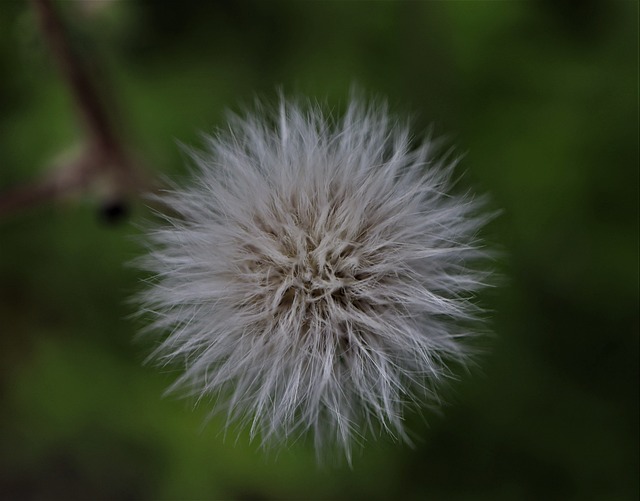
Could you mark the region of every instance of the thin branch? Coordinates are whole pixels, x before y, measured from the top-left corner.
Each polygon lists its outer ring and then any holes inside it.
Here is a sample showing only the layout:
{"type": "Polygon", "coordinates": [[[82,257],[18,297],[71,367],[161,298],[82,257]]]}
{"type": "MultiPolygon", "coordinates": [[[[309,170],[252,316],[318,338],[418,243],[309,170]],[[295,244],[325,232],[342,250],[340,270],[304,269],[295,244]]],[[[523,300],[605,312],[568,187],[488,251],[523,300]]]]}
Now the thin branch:
{"type": "Polygon", "coordinates": [[[5,216],[17,213],[28,208],[60,198],[65,195],[85,189],[88,183],[88,174],[91,162],[84,156],[76,161],[54,170],[51,174],[33,183],[18,187],[0,195],[0,216],[5,216]]]}
{"type": "Polygon", "coordinates": [[[112,149],[118,145],[109,119],[98,92],[79,56],[71,47],[59,17],[50,0],[31,0],[37,15],[43,36],[47,41],[60,70],[67,83],[90,136],[90,140],[106,149],[112,149]]]}
{"type": "Polygon", "coordinates": [[[30,0],[37,15],[42,34],[52,53],[62,76],[67,84],[87,135],[85,150],[78,161],[58,168],[52,173],[35,182],[0,195],[0,217],[25,209],[31,206],[57,199],[73,192],[87,189],[97,180],[106,178],[109,184],[122,197],[139,191],[145,187],[139,167],[127,153],[116,133],[99,92],[86,67],[81,59],[71,46],[62,22],[51,0],[30,0]]]}

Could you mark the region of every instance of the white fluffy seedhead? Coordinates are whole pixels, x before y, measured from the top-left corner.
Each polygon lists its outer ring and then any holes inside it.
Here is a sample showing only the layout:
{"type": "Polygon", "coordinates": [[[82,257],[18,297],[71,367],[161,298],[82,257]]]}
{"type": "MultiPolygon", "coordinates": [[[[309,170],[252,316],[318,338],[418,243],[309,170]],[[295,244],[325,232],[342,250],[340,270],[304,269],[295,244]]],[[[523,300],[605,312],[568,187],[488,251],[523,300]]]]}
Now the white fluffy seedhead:
{"type": "Polygon", "coordinates": [[[152,357],[161,364],[183,364],[184,370],[172,388],[199,397],[214,397],[216,410],[224,409],[230,422],[250,423],[252,436],[260,434],[264,443],[312,431],[318,451],[326,444],[339,444],[349,457],[352,441],[369,429],[403,437],[403,413],[408,404],[428,404],[437,401],[437,387],[448,377],[450,364],[466,362],[468,341],[480,310],[470,300],[485,284],[486,274],[475,266],[487,255],[480,249],[476,234],[488,218],[481,213],[482,203],[473,197],[451,194],[452,163],[435,159],[431,141],[413,146],[407,126],[395,122],[382,105],[369,107],[354,101],[341,119],[333,119],[319,106],[282,101],[278,111],[260,109],[244,118],[232,117],[229,129],[208,138],[205,152],[191,152],[197,167],[194,181],[160,197],[177,214],[150,234],[151,248],[142,265],[155,276],[142,298],[143,307],[153,315],[151,329],[164,335],[152,357]]]}

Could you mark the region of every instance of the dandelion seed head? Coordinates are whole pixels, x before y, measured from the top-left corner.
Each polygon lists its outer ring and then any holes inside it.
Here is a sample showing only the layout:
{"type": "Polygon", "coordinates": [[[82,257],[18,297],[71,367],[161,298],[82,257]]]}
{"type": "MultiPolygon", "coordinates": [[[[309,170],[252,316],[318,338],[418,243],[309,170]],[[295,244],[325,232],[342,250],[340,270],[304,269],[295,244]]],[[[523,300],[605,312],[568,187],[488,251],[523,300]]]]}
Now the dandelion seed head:
{"type": "Polygon", "coordinates": [[[384,105],[365,105],[354,100],[341,118],[333,118],[321,106],[283,100],[276,111],[259,107],[251,114],[231,117],[229,129],[207,137],[204,151],[189,150],[197,166],[191,183],[159,196],[175,214],[150,232],[150,250],[141,265],[154,276],[141,298],[143,310],[152,314],[151,330],[160,334],[158,347],[151,357],[159,363],[184,367],[172,389],[200,398],[214,398],[214,411],[226,413],[228,421],[250,426],[252,437],[259,435],[265,444],[310,432],[319,451],[336,443],[349,456],[353,442],[370,431],[385,431],[395,437],[406,438],[403,421],[407,407],[437,402],[439,386],[450,376],[449,366],[466,362],[481,309],[473,303],[474,294],[485,286],[486,272],[479,266],[487,256],[476,235],[488,218],[481,198],[452,193],[451,177],[455,162],[438,155],[431,140],[415,144],[408,127],[389,114],[384,105]]]}

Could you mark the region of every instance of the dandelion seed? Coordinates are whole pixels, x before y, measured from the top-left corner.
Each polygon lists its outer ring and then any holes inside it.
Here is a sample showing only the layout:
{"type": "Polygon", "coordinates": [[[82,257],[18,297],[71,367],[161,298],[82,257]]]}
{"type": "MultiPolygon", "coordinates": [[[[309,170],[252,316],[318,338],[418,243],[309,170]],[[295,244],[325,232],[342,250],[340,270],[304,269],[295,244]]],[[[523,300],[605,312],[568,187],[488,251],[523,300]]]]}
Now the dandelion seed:
{"type": "Polygon", "coordinates": [[[485,285],[486,273],[476,267],[486,256],[475,235],[488,219],[480,199],[451,193],[452,162],[437,159],[431,140],[413,146],[408,127],[399,123],[381,106],[366,106],[354,101],[340,120],[329,117],[320,106],[283,101],[275,112],[259,109],[245,117],[232,117],[229,130],[206,139],[206,151],[191,151],[197,167],[194,182],[160,197],[178,216],[167,217],[169,224],[150,232],[151,249],[141,265],[155,276],[142,298],[143,309],[152,313],[151,331],[162,333],[160,344],[151,357],[162,364],[182,364],[185,368],[171,389],[201,398],[213,397],[216,411],[225,411],[229,422],[250,425],[252,437],[260,435],[265,444],[311,432],[318,450],[335,443],[349,456],[354,439],[373,429],[406,439],[402,418],[408,406],[434,403],[452,364],[464,363],[480,310],[471,300],[485,285]]]}

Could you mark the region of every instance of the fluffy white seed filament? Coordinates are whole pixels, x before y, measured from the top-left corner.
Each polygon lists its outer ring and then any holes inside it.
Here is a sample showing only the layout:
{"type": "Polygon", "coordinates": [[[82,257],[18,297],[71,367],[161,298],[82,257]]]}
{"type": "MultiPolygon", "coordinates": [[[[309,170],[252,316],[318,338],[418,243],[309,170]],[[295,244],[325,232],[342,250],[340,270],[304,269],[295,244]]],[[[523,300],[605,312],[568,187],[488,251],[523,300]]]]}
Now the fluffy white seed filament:
{"type": "Polygon", "coordinates": [[[163,335],[153,357],[165,364],[181,363],[185,369],[172,388],[200,397],[214,397],[216,410],[225,410],[230,421],[247,422],[263,440],[284,439],[311,430],[318,448],[337,443],[349,454],[352,441],[369,429],[382,429],[404,438],[403,414],[408,403],[432,403],[451,362],[465,362],[469,336],[480,309],[472,302],[474,294],[485,286],[486,273],[476,266],[485,256],[475,234],[488,219],[478,198],[451,194],[452,164],[435,159],[431,142],[412,144],[407,127],[393,121],[383,106],[369,107],[353,102],[342,119],[331,120],[320,107],[283,101],[278,112],[261,110],[244,118],[233,117],[228,131],[208,138],[206,152],[192,151],[197,167],[194,182],[161,197],[179,216],[167,218],[169,223],[150,232],[151,249],[142,266],[155,275],[141,302],[153,317],[150,329],[163,335]]]}

